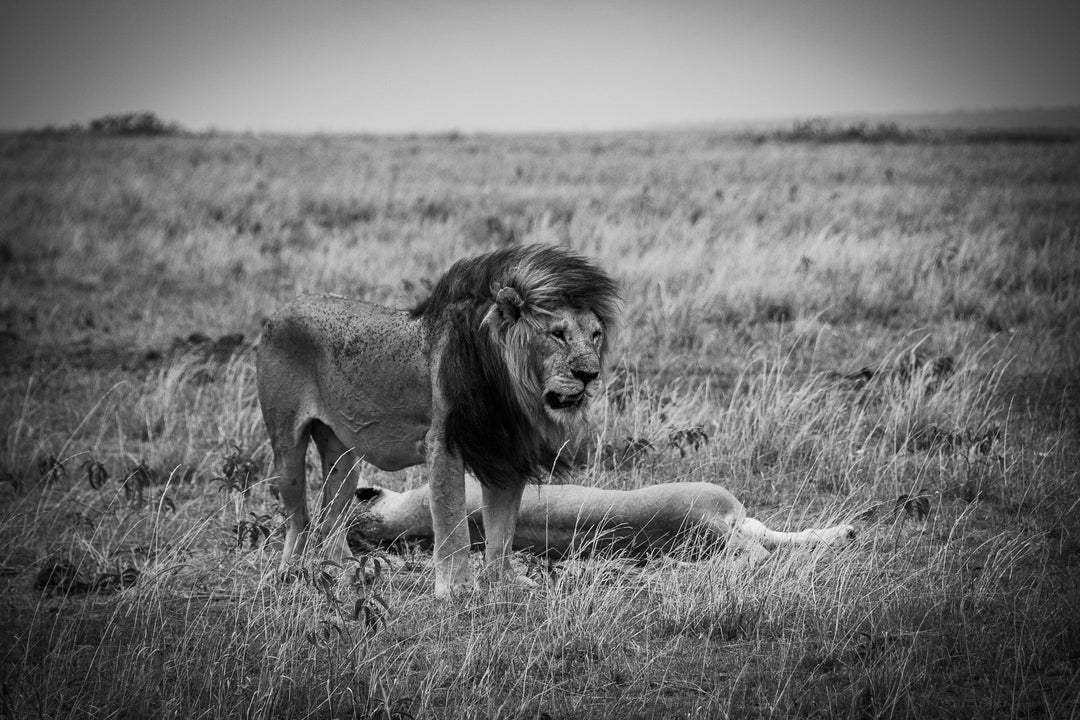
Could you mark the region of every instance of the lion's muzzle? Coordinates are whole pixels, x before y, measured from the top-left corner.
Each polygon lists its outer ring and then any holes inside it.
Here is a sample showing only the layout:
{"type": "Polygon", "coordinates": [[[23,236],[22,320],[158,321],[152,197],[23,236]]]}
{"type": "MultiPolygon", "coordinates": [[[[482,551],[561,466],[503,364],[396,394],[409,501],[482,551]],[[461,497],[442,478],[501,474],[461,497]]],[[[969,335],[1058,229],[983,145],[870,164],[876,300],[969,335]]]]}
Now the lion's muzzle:
{"type": "Polygon", "coordinates": [[[580,391],[572,393],[561,393],[553,391],[546,393],[544,397],[545,404],[551,409],[562,410],[575,408],[583,404],[586,400],[588,396],[585,391],[584,385],[580,391]]]}
{"type": "Polygon", "coordinates": [[[574,373],[575,378],[559,378],[555,383],[550,383],[543,397],[545,406],[550,410],[564,411],[582,408],[596,395],[600,385],[598,378],[599,373],[588,373],[587,377],[581,377],[585,374],[574,373]]]}

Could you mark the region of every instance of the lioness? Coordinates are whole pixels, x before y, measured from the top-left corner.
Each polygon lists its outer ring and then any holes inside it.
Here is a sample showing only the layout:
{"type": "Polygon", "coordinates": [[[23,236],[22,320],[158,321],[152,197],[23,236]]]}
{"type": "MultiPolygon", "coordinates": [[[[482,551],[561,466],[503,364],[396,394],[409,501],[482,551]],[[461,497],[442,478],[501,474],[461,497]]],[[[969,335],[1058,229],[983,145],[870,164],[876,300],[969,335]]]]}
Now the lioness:
{"type": "MultiPolygon", "coordinates": [[[[767,549],[782,545],[842,545],[855,538],[855,527],[845,524],[796,532],[774,531],[747,515],[743,504],[725,488],[710,482],[662,483],[629,491],[604,489],[575,485],[543,485],[526,489],[522,497],[512,548],[557,558],[601,551],[614,551],[639,556],[674,550],[677,546],[696,543],[707,551],[730,543],[756,560],[768,555],[767,549]]],[[[400,540],[428,540],[433,536],[428,506],[428,490],[426,486],[400,493],[378,487],[356,489],[357,504],[351,526],[362,539],[381,545],[400,540]]],[[[466,477],[466,505],[476,544],[483,540],[483,495],[481,485],[470,477],[466,477]]]]}
{"type": "Polygon", "coordinates": [[[332,555],[346,552],[341,526],[342,515],[353,494],[360,459],[386,471],[428,462],[437,597],[471,585],[464,471],[468,468],[482,483],[484,525],[487,529],[486,572],[496,577],[506,574],[520,500],[525,483],[567,469],[563,448],[576,433],[600,387],[600,373],[617,313],[618,295],[614,280],[586,258],[558,246],[534,245],[505,249],[455,263],[437,283],[428,298],[411,310],[396,310],[331,295],[299,297],[266,321],[257,354],[258,396],[273,450],[277,489],[288,518],[282,569],[304,548],[310,520],[305,500],[304,458],[309,439],[316,443],[325,476],[319,527],[332,555]]]}

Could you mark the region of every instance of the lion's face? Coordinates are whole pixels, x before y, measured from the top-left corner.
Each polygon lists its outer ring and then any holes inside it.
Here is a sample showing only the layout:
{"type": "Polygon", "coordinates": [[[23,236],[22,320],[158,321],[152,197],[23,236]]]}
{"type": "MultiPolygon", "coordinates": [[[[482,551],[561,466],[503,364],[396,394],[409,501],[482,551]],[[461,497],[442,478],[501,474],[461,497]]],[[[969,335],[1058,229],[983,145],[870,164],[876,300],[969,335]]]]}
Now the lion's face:
{"type": "Polygon", "coordinates": [[[537,362],[536,370],[539,377],[543,408],[548,417],[558,422],[566,422],[574,419],[587,408],[600,389],[601,355],[604,344],[604,328],[596,314],[589,310],[579,311],[560,309],[542,318],[541,331],[534,334],[532,353],[537,362]]]}
{"type": "Polygon", "coordinates": [[[548,429],[538,426],[537,430],[558,430],[550,439],[556,448],[561,442],[556,436],[585,418],[585,412],[601,387],[600,377],[603,355],[608,345],[605,323],[595,310],[558,304],[558,297],[545,304],[535,303],[510,285],[492,291],[494,300],[481,324],[489,327],[496,344],[500,347],[511,379],[508,387],[516,395],[521,408],[535,414],[538,421],[547,420],[548,429]]]}

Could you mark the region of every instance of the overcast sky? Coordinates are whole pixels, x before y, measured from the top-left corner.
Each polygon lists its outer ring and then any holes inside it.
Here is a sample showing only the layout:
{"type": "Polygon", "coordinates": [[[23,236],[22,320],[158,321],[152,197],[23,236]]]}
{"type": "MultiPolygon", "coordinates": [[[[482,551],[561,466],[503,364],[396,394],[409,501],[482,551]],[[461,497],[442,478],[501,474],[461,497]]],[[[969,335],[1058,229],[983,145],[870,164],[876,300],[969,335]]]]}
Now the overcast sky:
{"type": "Polygon", "coordinates": [[[539,0],[535,2],[372,0],[285,3],[260,0],[3,0],[0,4],[0,129],[87,121],[106,114],[144,109],[193,129],[307,131],[594,130],[749,119],[1077,105],[1080,100],[1080,14],[1075,1],[1023,0],[792,0],[621,2],[539,0]]]}

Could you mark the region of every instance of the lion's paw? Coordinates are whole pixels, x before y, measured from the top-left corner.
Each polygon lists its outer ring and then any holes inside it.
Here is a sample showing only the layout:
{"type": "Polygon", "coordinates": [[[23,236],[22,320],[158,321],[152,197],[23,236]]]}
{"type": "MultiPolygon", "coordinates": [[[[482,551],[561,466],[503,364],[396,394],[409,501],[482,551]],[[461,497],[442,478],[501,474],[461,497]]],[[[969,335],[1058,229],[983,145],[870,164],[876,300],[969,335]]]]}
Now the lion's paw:
{"type": "Polygon", "coordinates": [[[480,589],[479,585],[475,582],[468,582],[466,583],[458,583],[443,585],[436,584],[434,595],[437,600],[452,600],[466,597],[478,593],[480,589]]]}
{"type": "Polygon", "coordinates": [[[539,587],[539,584],[534,580],[528,576],[519,574],[514,576],[511,580],[511,583],[516,587],[524,589],[534,589],[539,587]]]}

